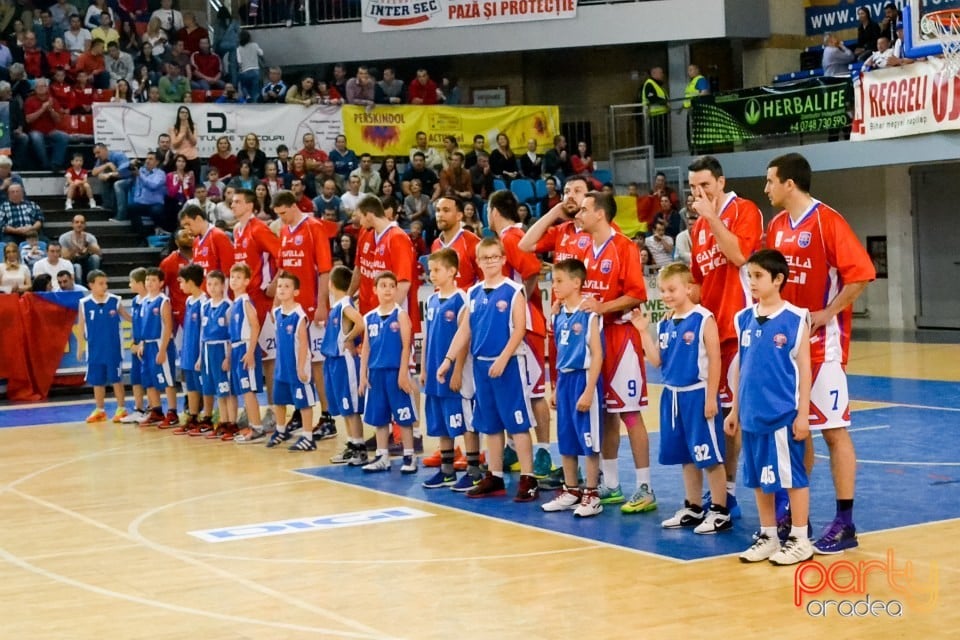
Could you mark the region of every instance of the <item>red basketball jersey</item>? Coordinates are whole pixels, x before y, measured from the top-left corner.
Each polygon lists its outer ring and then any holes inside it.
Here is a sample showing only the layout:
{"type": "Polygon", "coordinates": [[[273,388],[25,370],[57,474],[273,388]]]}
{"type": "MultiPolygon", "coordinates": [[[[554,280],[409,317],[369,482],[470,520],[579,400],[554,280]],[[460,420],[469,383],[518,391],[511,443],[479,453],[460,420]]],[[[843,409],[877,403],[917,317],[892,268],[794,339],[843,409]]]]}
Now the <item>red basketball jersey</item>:
{"type": "Polygon", "coordinates": [[[219,270],[224,274],[225,278],[229,278],[229,272],[234,262],[234,248],[226,233],[213,225],[209,225],[207,231],[201,236],[194,237],[193,244],[193,254],[192,261],[202,267],[205,275],[214,270],[219,270]]]}
{"type": "Polygon", "coordinates": [[[234,257],[235,263],[243,262],[249,266],[252,273],[247,291],[260,316],[270,309],[265,290],[276,274],[277,255],[280,247],[280,241],[263,221],[254,216],[244,225],[238,225],[233,229],[234,257]]]}
{"type": "Polygon", "coordinates": [[[312,322],[318,303],[318,275],[329,273],[332,269],[332,261],[329,236],[320,221],[308,215],[304,215],[294,226],[285,225],[281,227],[279,250],[277,261],[278,269],[295,274],[300,282],[299,294],[295,301],[301,306],[312,322]]]}
{"type": "Polygon", "coordinates": [[[410,317],[414,333],[420,331],[420,316],[418,300],[417,257],[409,236],[394,221],[378,236],[373,229],[365,229],[359,234],[356,266],[361,272],[359,291],[359,310],[363,315],[376,308],[378,303],[374,287],[374,280],[377,274],[384,271],[390,271],[396,276],[399,282],[409,282],[410,286],[405,309],[410,317]]]}
{"type": "MultiPolygon", "coordinates": [[[[525,233],[519,223],[508,227],[501,232],[500,238],[504,247],[505,261],[503,273],[506,277],[522,285],[529,277],[540,274],[541,264],[539,260],[534,254],[521,251],[518,246],[525,233]]],[[[542,298],[538,289],[528,301],[531,323],[530,332],[540,336],[546,336],[546,321],[542,305],[542,298]]]]}
{"type": "MultiPolygon", "coordinates": [[[[587,269],[587,276],[582,288],[583,294],[592,296],[603,302],[608,302],[625,295],[635,298],[642,302],[647,299],[642,266],[640,262],[639,251],[635,243],[621,233],[614,231],[611,236],[598,247],[593,245],[593,240],[589,235],[586,248],[576,257],[583,261],[587,269]]],[[[605,315],[604,323],[623,323],[623,311],[605,315]]]]}
{"type": "Polygon", "coordinates": [[[535,253],[542,253],[553,252],[553,258],[554,264],[563,260],[573,258],[580,259],[583,251],[588,247],[591,241],[590,236],[579,230],[573,221],[567,221],[554,225],[548,229],[537,243],[535,253]]]}
{"type": "Polygon", "coordinates": [[[459,260],[459,267],[456,279],[458,288],[465,291],[479,280],[481,272],[476,257],[476,248],[480,241],[479,237],[468,231],[461,229],[449,244],[444,244],[442,236],[438,236],[434,241],[431,248],[431,252],[435,252],[441,249],[448,248],[452,249],[457,253],[459,260]]]}

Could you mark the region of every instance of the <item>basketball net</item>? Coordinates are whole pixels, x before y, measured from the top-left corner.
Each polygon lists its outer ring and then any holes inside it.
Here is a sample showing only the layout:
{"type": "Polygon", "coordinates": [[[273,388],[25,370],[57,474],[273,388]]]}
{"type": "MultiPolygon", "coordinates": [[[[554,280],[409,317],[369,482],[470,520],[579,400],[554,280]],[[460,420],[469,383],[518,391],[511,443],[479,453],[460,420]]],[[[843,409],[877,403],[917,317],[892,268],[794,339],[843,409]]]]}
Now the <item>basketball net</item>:
{"type": "Polygon", "coordinates": [[[954,77],[960,74],[960,14],[955,10],[949,9],[929,13],[922,17],[920,24],[921,33],[926,37],[938,39],[941,45],[945,72],[954,77]]]}

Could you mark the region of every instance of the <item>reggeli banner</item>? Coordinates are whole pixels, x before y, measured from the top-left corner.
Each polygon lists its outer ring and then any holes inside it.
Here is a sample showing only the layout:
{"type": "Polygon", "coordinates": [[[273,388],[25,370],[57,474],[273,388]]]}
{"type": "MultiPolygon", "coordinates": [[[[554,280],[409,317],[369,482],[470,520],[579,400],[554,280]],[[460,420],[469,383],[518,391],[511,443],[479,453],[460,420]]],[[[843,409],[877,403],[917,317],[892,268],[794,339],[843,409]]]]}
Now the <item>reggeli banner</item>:
{"type": "Polygon", "coordinates": [[[576,18],[577,0],[362,0],[362,32],[376,32],[495,24],[576,18]]]}
{"type": "Polygon", "coordinates": [[[942,61],[932,59],[926,62],[918,62],[911,65],[875,70],[862,75],[854,82],[855,110],[851,140],[870,140],[892,138],[938,131],[960,129],[960,79],[942,72],[942,61]]]}

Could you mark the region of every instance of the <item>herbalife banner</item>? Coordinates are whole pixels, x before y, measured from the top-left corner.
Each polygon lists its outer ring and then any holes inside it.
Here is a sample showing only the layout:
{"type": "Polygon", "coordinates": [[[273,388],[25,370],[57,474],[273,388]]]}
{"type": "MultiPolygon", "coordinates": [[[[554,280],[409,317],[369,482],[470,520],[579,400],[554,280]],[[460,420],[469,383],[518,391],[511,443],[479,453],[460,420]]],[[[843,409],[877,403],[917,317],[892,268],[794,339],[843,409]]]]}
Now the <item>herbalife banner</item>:
{"type": "Polygon", "coordinates": [[[810,133],[822,133],[841,130],[849,124],[848,110],[852,108],[853,97],[849,78],[817,78],[775,87],[759,87],[695,98],[691,110],[691,144],[696,148],[718,145],[737,144],[762,137],[810,133]]]}
{"type": "Polygon", "coordinates": [[[448,27],[455,27],[575,18],[578,0],[362,0],[362,32],[377,32],[448,27]]]}

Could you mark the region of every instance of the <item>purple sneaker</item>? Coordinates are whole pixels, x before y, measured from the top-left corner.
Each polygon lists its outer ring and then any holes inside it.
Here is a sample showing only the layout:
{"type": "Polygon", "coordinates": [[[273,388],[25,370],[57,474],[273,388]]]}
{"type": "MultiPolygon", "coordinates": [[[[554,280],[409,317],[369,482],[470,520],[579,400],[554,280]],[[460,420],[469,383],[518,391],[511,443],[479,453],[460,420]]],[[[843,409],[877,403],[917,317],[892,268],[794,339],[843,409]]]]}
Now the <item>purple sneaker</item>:
{"type": "Polygon", "coordinates": [[[859,543],[856,534],[856,528],[852,523],[848,523],[836,517],[831,524],[817,541],[814,545],[815,553],[823,555],[829,555],[842,553],[843,551],[857,547],[859,543]]]}

